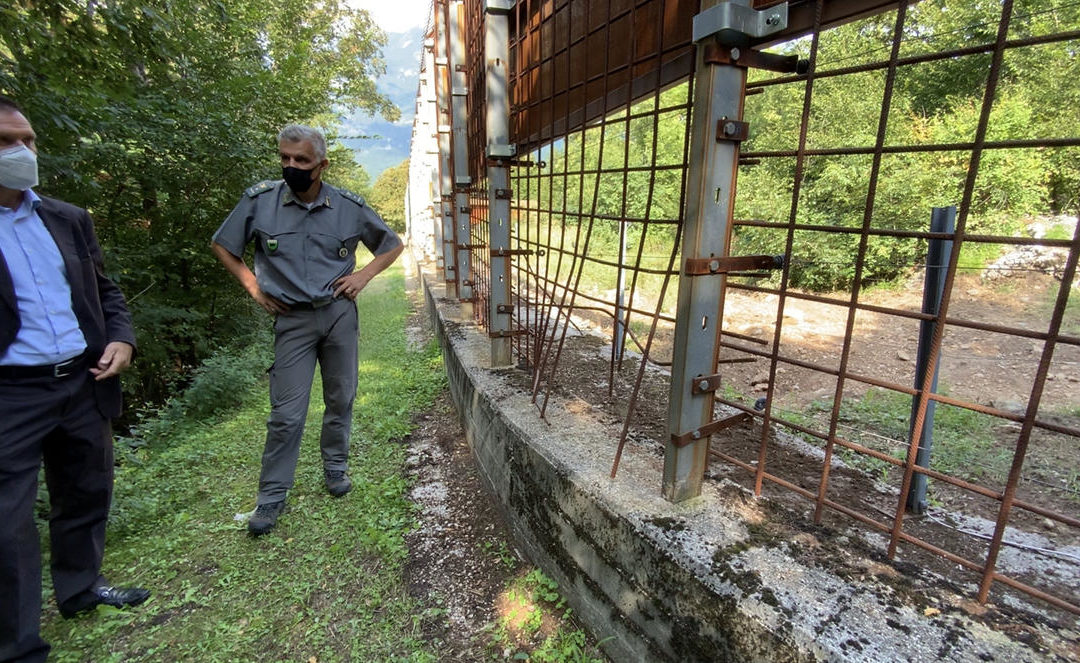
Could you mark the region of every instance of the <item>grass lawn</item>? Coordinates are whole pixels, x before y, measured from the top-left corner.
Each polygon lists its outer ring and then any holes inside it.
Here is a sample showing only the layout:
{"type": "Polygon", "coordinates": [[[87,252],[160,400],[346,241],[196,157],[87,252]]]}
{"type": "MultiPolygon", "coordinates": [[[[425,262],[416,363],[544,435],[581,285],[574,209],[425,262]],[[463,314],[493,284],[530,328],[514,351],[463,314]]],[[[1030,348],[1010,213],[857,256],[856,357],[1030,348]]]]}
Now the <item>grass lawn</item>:
{"type": "Polygon", "coordinates": [[[195,420],[181,402],[146,424],[140,434],[142,445],[125,455],[119,467],[103,572],[114,582],[152,588],[153,598],[137,609],[122,611],[105,607],[70,621],[59,618],[46,577],[43,635],[53,646],[53,661],[116,661],[425,661],[438,659],[418,633],[424,610],[407,593],[400,575],[407,552],[403,537],[414,521],[401,468],[406,450],[401,438],[409,432],[412,414],[427,407],[446,382],[436,344],[415,352],[407,347],[403,324],[410,312],[401,268],[397,266],[371,284],[360,300],[360,380],[351,454],[352,494],[333,500],[324,490],[317,440],[322,410],[320,385],[316,379],[295,485],[289,496],[289,508],[273,532],[258,539],[248,536],[242,514],[253,510],[268,407],[264,372],[269,363],[268,347],[247,348],[231,365],[233,373],[243,372],[246,386],[225,391],[242,405],[195,420]]]}

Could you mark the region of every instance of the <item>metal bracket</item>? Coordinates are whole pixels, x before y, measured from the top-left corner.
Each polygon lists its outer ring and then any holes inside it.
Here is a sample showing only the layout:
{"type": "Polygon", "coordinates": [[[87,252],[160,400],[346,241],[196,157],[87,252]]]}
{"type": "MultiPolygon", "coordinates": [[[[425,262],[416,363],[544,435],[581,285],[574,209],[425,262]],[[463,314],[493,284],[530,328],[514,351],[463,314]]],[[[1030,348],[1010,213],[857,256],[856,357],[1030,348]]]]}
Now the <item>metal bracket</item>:
{"type": "Polygon", "coordinates": [[[460,250],[466,250],[481,249],[486,248],[487,244],[457,244],[456,248],[460,250]]]}
{"type": "Polygon", "coordinates": [[[498,199],[512,200],[513,196],[513,192],[512,189],[508,189],[496,188],[494,191],[495,198],[498,199]]]}
{"type": "Polygon", "coordinates": [[[460,86],[458,87],[453,87],[451,92],[451,96],[468,96],[468,88],[464,86],[460,86]]]}
{"type": "Polygon", "coordinates": [[[467,214],[471,214],[472,209],[471,206],[462,206],[458,209],[459,213],[467,214]]]}
{"type": "Polygon", "coordinates": [[[455,71],[458,72],[463,73],[467,73],[468,71],[467,66],[463,64],[456,64],[455,67],[455,71]]]}
{"type": "Polygon", "coordinates": [[[491,166],[512,167],[522,167],[526,168],[536,166],[543,168],[547,165],[545,161],[533,161],[526,159],[519,159],[499,157],[489,157],[487,165],[491,166]]]}
{"type": "Polygon", "coordinates": [[[516,329],[514,330],[506,330],[490,331],[488,334],[490,338],[505,338],[517,336],[525,334],[525,330],[516,329]]]}
{"type": "Polygon", "coordinates": [[[514,0],[485,0],[484,5],[485,12],[491,14],[509,14],[513,8],[515,3],[514,0]]]}
{"type": "Polygon", "coordinates": [[[506,257],[511,257],[515,255],[531,255],[534,251],[527,249],[491,249],[490,254],[491,258],[506,257]]]}
{"type": "Polygon", "coordinates": [[[513,314],[514,310],[514,306],[506,304],[498,304],[496,307],[496,314],[513,314]]]}
{"type": "Polygon", "coordinates": [[[471,287],[475,284],[472,280],[465,279],[461,281],[461,286],[466,287],[471,287]]]}
{"type": "Polygon", "coordinates": [[[761,10],[754,10],[747,1],[739,2],[730,0],[721,2],[693,17],[692,39],[696,43],[715,35],[724,43],[745,43],[747,37],[761,38],[782,30],[788,26],[788,6],[786,2],[761,10]]]}
{"type": "Polygon", "coordinates": [[[694,276],[727,273],[745,270],[766,269],[782,269],[786,258],[782,255],[773,256],[759,255],[757,256],[738,256],[699,258],[688,258],[685,263],[684,274],[688,276],[694,276]]]}
{"type": "Polygon", "coordinates": [[[717,133],[716,138],[717,142],[726,141],[740,142],[746,140],[749,134],[749,123],[722,117],[717,121],[717,133]]]}
{"type": "Polygon", "coordinates": [[[717,433],[725,429],[743,422],[752,419],[751,415],[745,412],[741,412],[719,420],[713,421],[696,429],[680,435],[672,434],[671,439],[672,444],[679,448],[681,448],[698,441],[707,440],[710,435],[717,433]]]}
{"type": "Polygon", "coordinates": [[[487,157],[492,158],[501,158],[506,159],[513,158],[516,154],[516,146],[509,144],[487,144],[487,157]]]}
{"type": "MultiPolygon", "coordinates": [[[[794,55],[784,55],[760,51],[744,47],[730,46],[710,40],[701,46],[702,50],[703,62],[710,65],[734,65],[783,73],[806,73],[809,66],[808,60],[800,59],[794,55]]],[[[762,88],[753,88],[759,90],[762,88]]]]}
{"type": "Polygon", "coordinates": [[[721,387],[720,374],[694,377],[691,381],[691,392],[696,395],[704,393],[709,393],[714,392],[721,387]]]}

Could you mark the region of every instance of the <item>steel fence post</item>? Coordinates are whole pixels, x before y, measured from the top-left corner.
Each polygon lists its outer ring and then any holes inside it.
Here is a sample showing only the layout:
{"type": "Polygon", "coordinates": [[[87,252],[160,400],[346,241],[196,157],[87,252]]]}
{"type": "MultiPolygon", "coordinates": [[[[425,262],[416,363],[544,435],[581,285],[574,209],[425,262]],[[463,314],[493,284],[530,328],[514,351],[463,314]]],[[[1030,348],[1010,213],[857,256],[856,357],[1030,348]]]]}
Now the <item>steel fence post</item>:
{"type": "Polygon", "coordinates": [[[437,278],[444,279],[445,275],[442,239],[440,176],[440,165],[438,145],[438,109],[435,60],[435,37],[425,38],[424,47],[424,69],[420,84],[423,118],[421,125],[423,144],[424,165],[427,166],[426,178],[423,182],[425,200],[429,201],[425,211],[431,222],[431,254],[435,258],[437,278]]]}
{"type": "Polygon", "coordinates": [[[512,364],[511,347],[512,311],[510,275],[511,256],[510,223],[511,194],[509,186],[509,161],[515,154],[515,147],[509,143],[509,97],[507,68],[509,55],[509,15],[513,7],[513,0],[485,0],[485,34],[487,167],[489,206],[490,293],[488,316],[491,339],[491,362],[494,367],[512,364]]]}
{"type": "Polygon", "coordinates": [[[787,23],[787,5],[754,11],[749,0],[721,1],[703,0],[701,11],[694,19],[693,35],[696,46],[693,117],[690,139],[686,202],[680,272],[662,492],[667,500],[678,502],[700,495],[709,453],[709,435],[723,422],[713,422],[715,381],[704,379],[716,373],[726,277],[720,269],[705,274],[688,268],[690,261],[709,261],[728,256],[730,241],[740,143],[747,135],[747,126],[742,122],[747,70],[739,59],[749,52],[749,38],[780,29],[787,23]]]}
{"type": "Polygon", "coordinates": [[[441,245],[445,275],[446,297],[457,298],[458,272],[455,253],[455,228],[453,210],[453,174],[451,148],[451,130],[449,44],[448,0],[437,0],[434,4],[435,18],[435,81],[437,105],[437,126],[440,182],[439,219],[436,223],[441,227],[442,240],[441,245]]]}
{"type": "Polygon", "coordinates": [[[456,280],[457,295],[462,304],[462,316],[466,319],[473,318],[473,281],[471,263],[471,228],[468,189],[472,181],[468,174],[467,91],[466,59],[464,41],[464,6],[462,0],[452,0],[448,5],[449,67],[451,86],[452,163],[454,196],[451,221],[454,225],[456,280]]]}
{"type": "MultiPolygon", "coordinates": [[[[940,310],[948,259],[952,249],[952,240],[930,239],[928,243],[922,312],[935,316],[934,320],[924,320],[920,322],[914,384],[916,389],[922,388],[929,367],[930,347],[935,327],[942,322],[936,318],[940,310]]],[[[921,432],[913,429],[918,406],[918,394],[913,397],[910,435],[919,435],[919,445],[916,457],[916,466],[929,467],[933,436],[934,415],[936,402],[928,399],[921,432]]],[[[913,513],[920,514],[926,511],[927,475],[915,471],[907,501],[907,509],[913,513]]],[[[956,207],[933,207],[930,231],[934,233],[951,233],[955,230],[956,207]]],[[[934,366],[930,390],[936,393],[940,360],[940,353],[934,366]]]]}

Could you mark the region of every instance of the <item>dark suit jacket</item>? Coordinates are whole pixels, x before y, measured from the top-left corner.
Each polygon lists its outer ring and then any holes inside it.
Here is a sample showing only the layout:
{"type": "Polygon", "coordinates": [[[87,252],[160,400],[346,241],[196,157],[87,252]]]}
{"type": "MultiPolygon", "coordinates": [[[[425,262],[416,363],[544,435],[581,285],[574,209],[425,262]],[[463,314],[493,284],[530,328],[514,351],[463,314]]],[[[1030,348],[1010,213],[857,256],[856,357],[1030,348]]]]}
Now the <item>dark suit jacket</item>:
{"type": "MultiPolygon", "coordinates": [[[[72,305],[87,343],[87,356],[92,363],[96,362],[109,342],[120,341],[135,345],[135,337],[130,314],[120,290],[103,272],[103,256],[95,235],[91,217],[85,210],[58,200],[42,196],[38,214],[56,242],[64,261],[72,294],[72,305]]],[[[0,352],[6,351],[14,339],[21,324],[11,275],[0,246],[0,352]]],[[[94,383],[98,408],[105,417],[112,418],[121,413],[121,389],[119,377],[94,383]]]]}

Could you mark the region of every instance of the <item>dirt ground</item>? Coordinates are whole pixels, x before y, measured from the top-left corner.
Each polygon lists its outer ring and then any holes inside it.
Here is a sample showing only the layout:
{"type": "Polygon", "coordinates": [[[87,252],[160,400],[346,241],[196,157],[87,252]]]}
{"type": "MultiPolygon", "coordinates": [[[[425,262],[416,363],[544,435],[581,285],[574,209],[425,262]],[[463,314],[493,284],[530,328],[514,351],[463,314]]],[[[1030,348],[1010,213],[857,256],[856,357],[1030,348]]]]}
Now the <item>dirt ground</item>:
{"type": "MultiPolygon", "coordinates": [[[[520,651],[531,651],[559,625],[547,613],[537,634],[528,635],[509,619],[506,633],[514,642],[498,642],[492,637],[499,619],[514,610],[507,597],[507,585],[533,568],[516,549],[495,500],[479,471],[447,389],[443,391],[429,411],[418,416],[408,440],[407,472],[414,482],[410,497],[417,507],[419,527],[408,536],[409,558],[404,574],[410,593],[427,607],[419,628],[438,653],[439,661],[469,663],[486,660],[504,660],[520,651]]],[[[412,344],[425,344],[431,337],[431,326],[423,314],[423,305],[414,295],[414,306],[419,312],[409,321],[408,330],[412,344]]],[[[591,637],[587,637],[591,660],[604,660],[591,637]]],[[[571,620],[566,620],[562,628],[581,628],[571,620]]]]}

